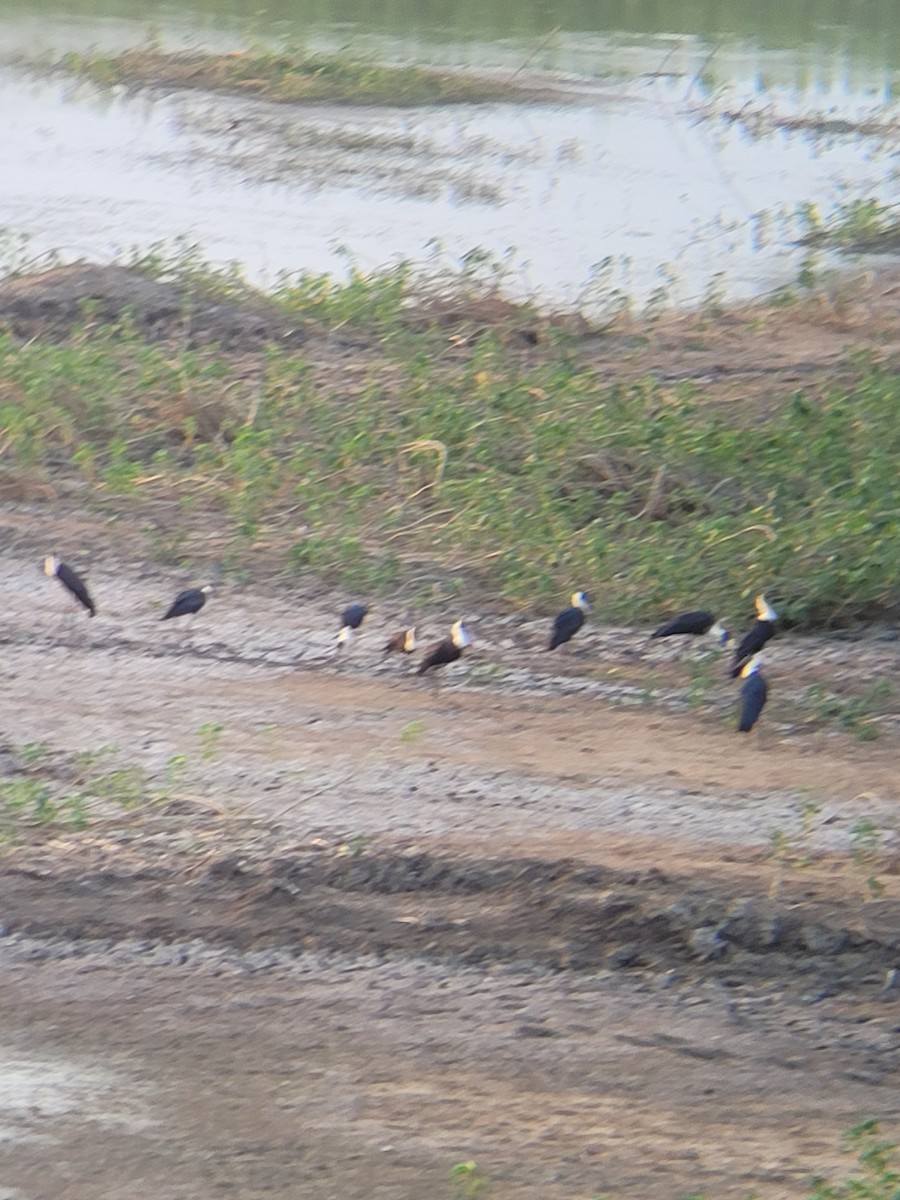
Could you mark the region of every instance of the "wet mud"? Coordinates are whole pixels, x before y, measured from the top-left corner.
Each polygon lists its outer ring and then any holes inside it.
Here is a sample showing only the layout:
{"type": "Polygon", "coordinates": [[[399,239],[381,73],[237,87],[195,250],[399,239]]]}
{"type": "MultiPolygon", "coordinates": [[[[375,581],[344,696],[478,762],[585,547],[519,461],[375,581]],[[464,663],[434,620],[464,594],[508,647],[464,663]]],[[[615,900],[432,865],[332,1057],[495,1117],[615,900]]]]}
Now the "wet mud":
{"type": "Polygon", "coordinates": [[[380,650],[400,611],[377,605],[348,653],[336,655],[334,601],[323,594],[220,587],[189,630],[160,625],[161,604],[184,582],[171,572],[98,556],[90,578],[101,609],[93,622],[67,611],[56,582],[39,576],[39,549],[84,535],[66,519],[22,508],[5,511],[2,761],[6,780],[42,776],[69,787],[77,755],[103,747],[109,770],[138,768],[149,800],[136,810],[106,803],[83,832],[54,827],[14,837],[0,862],[0,1002],[9,1085],[3,1096],[3,1179],[16,1197],[65,1196],[454,1196],[453,1164],[476,1161],[484,1195],[535,1200],[611,1194],[646,1198],[802,1195],[812,1173],[843,1169],[840,1132],[866,1115],[897,1122],[899,941],[897,727],[886,719],[875,743],[811,721],[795,701],[812,680],[877,679],[897,669],[897,645],[883,631],[862,640],[781,636],[771,712],[753,739],[734,733],[734,685],[723,676],[700,711],[686,700],[693,654],[648,644],[645,632],[590,624],[566,655],[546,656],[544,623],[489,612],[466,615],[476,643],[434,688],[380,650]],[[860,855],[859,821],[877,830],[876,847],[860,855]]]}

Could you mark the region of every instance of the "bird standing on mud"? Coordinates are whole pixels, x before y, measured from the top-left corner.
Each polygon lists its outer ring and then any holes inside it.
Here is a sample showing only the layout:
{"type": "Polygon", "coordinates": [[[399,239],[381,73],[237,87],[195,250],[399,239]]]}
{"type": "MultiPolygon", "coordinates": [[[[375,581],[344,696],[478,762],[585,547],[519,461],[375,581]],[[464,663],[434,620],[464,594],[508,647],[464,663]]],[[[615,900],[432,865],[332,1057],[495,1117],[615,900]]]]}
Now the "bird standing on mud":
{"type": "Polygon", "coordinates": [[[461,619],[452,626],[448,637],[430,647],[418,667],[416,674],[423,675],[430,671],[457,661],[461,656],[464,649],[471,644],[471,638],[465,628],[461,619]]]}
{"type": "Polygon", "coordinates": [[[409,654],[415,651],[416,645],[415,627],[411,627],[400,631],[391,636],[384,647],[384,655],[395,653],[409,654]]]}
{"type": "Polygon", "coordinates": [[[683,613],[657,629],[650,635],[654,639],[685,635],[697,637],[707,635],[721,645],[725,644],[732,635],[721,623],[716,620],[713,613],[707,610],[697,610],[683,613]]]}
{"type": "Polygon", "coordinates": [[[547,649],[551,651],[568,642],[583,626],[585,619],[585,613],[589,610],[590,606],[588,598],[584,592],[578,591],[572,594],[570,601],[570,606],[558,613],[555,619],[551,636],[547,649]]]}
{"type": "Polygon", "coordinates": [[[55,576],[66,589],[88,612],[91,618],[96,614],[96,607],[84,581],[74,570],[54,556],[46,556],[44,563],[44,572],[49,577],[55,576]]]}
{"type": "Polygon", "coordinates": [[[353,604],[345,608],[341,616],[341,628],[337,636],[337,650],[341,650],[345,646],[349,645],[352,634],[360,628],[368,612],[368,606],[364,604],[353,604]]]}
{"type": "Polygon", "coordinates": [[[745,681],[741,688],[741,713],[738,725],[738,732],[749,733],[758,721],[768,697],[768,684],[761,672],[762,662],[762,655],[756,652],[739,673],[745,681]]]}
{"type": "Polygon", "coordinates": [[[735,649],[730,670],[731,677],[736,678],[741,675],[744,667],[753,656],[761,651],[775,633],[775,623],[779,615],[767,601],[765,595],[761,594],[755,600],[757,619],[735,649]]]}
{"type": "Polygon", "coordinates": [[[160,619],[166,620],[189,615],[195,615],[204,607],[207,597],[212,591],[211,585],[205,585],[199,588],[190,588],[179,593],[169,608],[160,619]]]}

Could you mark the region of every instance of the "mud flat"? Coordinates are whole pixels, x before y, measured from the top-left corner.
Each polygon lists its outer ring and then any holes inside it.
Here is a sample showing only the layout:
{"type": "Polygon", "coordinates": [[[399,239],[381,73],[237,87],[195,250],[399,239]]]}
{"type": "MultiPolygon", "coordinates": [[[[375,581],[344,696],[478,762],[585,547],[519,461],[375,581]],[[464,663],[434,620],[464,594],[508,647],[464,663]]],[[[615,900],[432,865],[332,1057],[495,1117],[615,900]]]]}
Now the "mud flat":
{"type": "MultiPolygon", "coordinates": [[[[709,708],[694,712],[684,701],[686,662],[647,645],[642,630],[591,628],[567,658],[543,655],[544,623],[474,615],[478,649],[434,691],[380,655],[381,613],[341,663],[334,661],[331,607],[322,596],[223,587],[189,633],[160,627],[158,605],[176,582],[165,570],[99,560],[91,580],[105,604],[94,622],[35,618],[36,542],[65,540],[67,518],[21,507],[6,509],[2,568],[5,777],[29,776],[21,748],[39,746],[48,779],[76,754],[106,745],[112,766],[137,767],[155,801],[144,810],[107,813],[82,831],[30,832],[0,859],[0,1002],[4,1031],[2,1181],[12,1197],[377,1196],[414,1199],[454,1195],[453,1164],[474,1160],[488,1196],[560,1200],[601,1194],[654,1198],[802,1195],[812,1173],[844,1169],[839,1135],[863,1116],[898,1120],[900,904],[897,899],[896,731],[889,720],[874,743],[811,722],[780,703],[757,741],[732,733],[733,684],[715,683],[709,708]],[[860,820],[878,830],[877,855],[855,856],[860,820]]],[[[897,670],[896,642],[782,638],[779,685],[788,697],[817,679],[897,670]]]]}

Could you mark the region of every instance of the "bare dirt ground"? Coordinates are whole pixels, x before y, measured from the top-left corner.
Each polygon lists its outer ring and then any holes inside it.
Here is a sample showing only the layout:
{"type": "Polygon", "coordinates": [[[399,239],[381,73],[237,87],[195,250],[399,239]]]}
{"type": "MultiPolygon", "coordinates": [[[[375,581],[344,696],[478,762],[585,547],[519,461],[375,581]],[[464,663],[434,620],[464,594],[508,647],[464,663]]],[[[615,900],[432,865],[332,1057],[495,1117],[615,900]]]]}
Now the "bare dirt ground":
{"type": "MultiPolygon", "coordinates": [[[[700,1193],[712,1198],[803,1196],[811,1174],[841,1169],[840,1132],[872,1114],[891,1127],[900,1118],[900,1068],[897,722],[886,718],[874,743],[812,721],[795,701],[809,683],[896,677],[900,649],[887,630],[863,640],[779,638],[772,702],[758,739],[733,733],[735,689],[715,659],[708,703],[692,709],[685,698],[695,659],[647,642],[643,631],[589,627],[566,655],[544,655],[545,624],[470,612],[473,652],[434,689],[379,653],[402,611],[376,607],[344,661],[334,658],[335,604],[320,596],[219,588],[190,631],[159,625],[161,606],[185,580],[152,568],[94,559],[90,579],[101,610],[95,620],[68,614],[63,590],[38,572],[44,550],[92,542],[84,526],[22,506],[3,513],[4,777],[15,780],[34,770],[21,748],[44,742],[44,770],[62,775],[73,754],[111,744],[110,764],[140,769],[159,802],[143,815],[113,812],[81,833],[55,830],[11,845],[0,862],[1,1194],[21,1200],[144,1197],[453,1197],[452,1165],[473,1159],[486,1180],[482,1195],[520,1200],[583,1200],[601,1194],[664,1200],[700,1193]],[[878,854],[854,862],[855,823],[877,828],[878,854]]],[[[421,635],[442,635],[443,617],[421,635]]]]}
{"type": "MultiPolygon", "coordinates": [[[[315,1196],[418,1200],[479,1194],[500,1200],[584,1200],[601,1194],[645,1200],[803,1197],[812,1174],[845,1170],[840,1133],[869,1115],[896,1130],[900,1109],[899,716],[873,713],[866,743],[809,704],[811,684],[847,700],[898,674],[900,641],[885,627],[814,638],[780,634],[769,672],[772,694],[757,737],[734,733],[736,690],[717,655],[649,643],[645,631],[590,624],[566,652],[545,655],[546,624],[491,609],[428,614],[425,642],[463,614],[476,644],[436,688],[415,678],[411,664],[381,658],[383,639],[411,617],[401,604],[376,606],[346,657],[335,658],[336,611],[355,597],[223,584],[189,631],[158,622],[164,606],[189,580],[140,557],[145,528],[82,511],[78,492],[29,493],[18,476],[0,477],[3,714],[0,785],[46,781],[61,792],[78,787],[78,755],[139,783],[144,802],[136,812],[107,802],[84,832],[50,826],[11,838],[0,861],[0,1200],[315,1196]],[[88,569],[100,614],[90,622],[39,569],[51,550],[88,569]],[[480,1173],[451,1180],[452,1165],[472,1160],[480,1173]]],[[[744,406],[752,420],[795,382],[812,391],[863,371],[858,352],[887,364],[896,358],[900,285],[886,275],[826,291],[804,305],[585,332],[584,350],[600,373],[700,379],[710,401],[744,406]]],[[[312,370],[352,397],[361,359],[379,350],[314,326],[273,325],[273,314],[196,304],[189,325],[172,289],[81,265],[0,286],[0,312],[22,338],[66,333],[90,296],[101,318],[130,308],[144,332],[213,341],[250,357],[269,339],[302,343],[312,370]]],[[[439,306],[422,318],[448,326],[448,354],[464,354],[478,323],[439,306]]],[[[193,561],[215,563],[219,542],[201,520],[186,542],[193,561]]],[[[523,355],[540,354],[544,327],[510,324],[507,333],[523,355]]]]}

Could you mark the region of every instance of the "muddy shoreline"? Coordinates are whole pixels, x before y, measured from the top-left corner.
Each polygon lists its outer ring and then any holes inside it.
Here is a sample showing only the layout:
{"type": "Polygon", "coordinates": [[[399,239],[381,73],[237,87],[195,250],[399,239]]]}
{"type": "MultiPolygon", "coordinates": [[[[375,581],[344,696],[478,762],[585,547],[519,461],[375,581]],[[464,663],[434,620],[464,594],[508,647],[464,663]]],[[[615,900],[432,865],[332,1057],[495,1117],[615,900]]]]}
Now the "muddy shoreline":
{"type": "Polygon", "coordinates": [[[296,1195],[298,1186],[331,1196],[453,1197],[452,1166],[475,1160],[490,1197],[553,1200],[600,1193],[663,1200],[699,1193],[722,1200],[802,1194],[812,1173],[841,1170],[840,1133],[865,1115],[896,1123],[898,917],[896,731],[887,721],[877,742],[804,722],[791,703],[813,680],[896,670],[896,642],[781,636],[781,700],[762,739],[738,742],[731,725],[731,687],[723,681],[701,712],[685,704],[686,660],[667,648],[648,649],[644,632],[590,626],[579,648],[550,664],[541,648],[545,622],[484,613],[472,618],[479,649],[435,691],[380,655],[381,634],[395,614],[383,607],[343,662],[335,663],[330,599],[324,592],[267,594],[249,585],[219,588],[193,631],[162,636],[152,594],[170,592],[178,573],[111,555],[91,572],[104,609],[90,624],[49,609],[35,622],[35,588],[49,602],[31,548],[36,539],[95,536],[88,527],[6,506],[3,650],[6,778],[68,779],[74,755],[108,745],[108,770],[138,767],[152,801],[143,809],[100,809],[86,830],[22,831],[0,859],[0,1000],[8,1075],[30,1102],[6,1100],[3,1178],[22,1195],[123,1195],[164,1197],[296,1195]],[[856,861],[854,827],[865,818],[878,830],[877,854],[856,861]]]}

